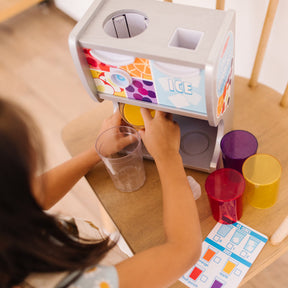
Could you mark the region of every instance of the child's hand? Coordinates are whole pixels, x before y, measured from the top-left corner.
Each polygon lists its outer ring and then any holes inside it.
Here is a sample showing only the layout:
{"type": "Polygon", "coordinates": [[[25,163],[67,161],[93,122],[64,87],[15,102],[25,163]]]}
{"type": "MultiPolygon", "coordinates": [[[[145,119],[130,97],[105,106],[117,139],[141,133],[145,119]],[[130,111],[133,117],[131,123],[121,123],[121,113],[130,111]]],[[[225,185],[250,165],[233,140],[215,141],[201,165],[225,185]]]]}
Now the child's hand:
{"type": "Polygon", "coordinates": [[[172,115],[161,111],[156,111],[154,119],[146,108],[141,108],[141,112],[145,125],[145,129],[139,131],[142,139],[148,151],[152,156],[156,160],[160,160],[166,157],[170,157],[174,155],[179,153],[180,143],[180,129],[177,123],[173,122],[172,115]]]}
{"type": "Polygon", "coordinates": [[[101,127],[100,132],[99,130],[98,136],[103,132],[106,130],[115,126],[120,126],[122,121],[122,119],[119,110],[117,109],[112,115],[104,120],[101,127]]]}
{"type": "Polygon", "coordinates": [[[98,153],[105,157],[109,157],[114,154],[120,151],[125,147],[131,144],[137,140],[137,139],[134,135],[125,136],[121,134],[121,130],[116,130],[112,132],[120,132],[118,133],[107,133],[109,132],[102,134],[102,133],[107,130],[113,127],[117,127],[114,129],[118,129],[117,126],[121,126],[122,119],[119,110],[116,110],[111,116],[104,120],[101,128],[97,137],[96,144],[96,149],[98,153]],[[101,138],[99,141],[98,138],[101,134],[101,138]],[[101,143],[106,143],[102,145],[101,143]]]}

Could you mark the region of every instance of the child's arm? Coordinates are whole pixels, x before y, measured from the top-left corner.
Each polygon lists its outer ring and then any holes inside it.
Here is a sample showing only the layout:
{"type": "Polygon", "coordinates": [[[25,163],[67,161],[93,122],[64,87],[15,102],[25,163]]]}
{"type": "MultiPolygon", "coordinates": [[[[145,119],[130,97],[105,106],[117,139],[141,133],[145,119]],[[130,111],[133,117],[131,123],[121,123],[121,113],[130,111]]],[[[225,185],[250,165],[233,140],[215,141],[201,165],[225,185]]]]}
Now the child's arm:
{"type": "Polygon", "coordinates": [[[163,218],[166,237],[165,243],[142,252],[120,263],[116,266],[119,276],[120,288],[138,287],[139,288],[167,287],[172,284],[194,265],[200,256],[202,240],[201,231],[197,210],[193,195],[188,183],[181,157],[179,153],[180,139],[180,130],[177,124],[167,118],[165,113],[157,111],[154,120],[146,110],[142,109],[142,112],[145,124],[145,131],[139,131],[146,147],[155,160],[158,170],[162,186],[163,200],[163,218]]]}
{"type": "MultiPolygon", "coordinates": [[[[85,175],[101,160],[95,149],[95,147],[91,147],[90,149],[74,157],[60,165],[48,171],[39,177],[35,182],[35,194],[36,198],[43,209],[48,209],[56,203],[85,175]]],[[[111,127],[120,125],[121,121],[121,117],[119,111],[116,111],[112,116],[104,120],[99,134],[103,131],[111,127]]]]}

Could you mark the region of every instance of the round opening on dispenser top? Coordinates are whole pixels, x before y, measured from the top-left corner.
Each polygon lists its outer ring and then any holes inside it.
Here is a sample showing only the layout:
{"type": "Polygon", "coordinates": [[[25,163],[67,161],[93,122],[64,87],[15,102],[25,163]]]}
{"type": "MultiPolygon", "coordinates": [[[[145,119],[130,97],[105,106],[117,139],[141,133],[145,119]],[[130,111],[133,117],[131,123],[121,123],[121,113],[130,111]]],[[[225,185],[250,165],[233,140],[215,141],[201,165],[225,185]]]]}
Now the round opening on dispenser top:
{"type": "Polygon", "coordinates": [[[142,13],[138,11],[122,10],[123,11],[118,11],[107,17],[108,18],[104,21],[104,25],[103,27],[105,32],[110,36],[116,38],[131,38],[136,36],[140,34],[145,31],[148,25],[148,20],[147,16],[142,13]]]}

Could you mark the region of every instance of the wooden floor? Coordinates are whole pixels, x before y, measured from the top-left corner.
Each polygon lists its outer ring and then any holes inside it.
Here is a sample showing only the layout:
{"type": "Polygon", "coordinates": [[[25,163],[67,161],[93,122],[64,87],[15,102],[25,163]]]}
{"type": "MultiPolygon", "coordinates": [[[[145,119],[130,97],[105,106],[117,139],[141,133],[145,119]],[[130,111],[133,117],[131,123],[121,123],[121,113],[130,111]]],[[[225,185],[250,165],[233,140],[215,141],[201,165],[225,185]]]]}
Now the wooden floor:
{"type": "MultiPolygon", "coordinates": [[[[47,146],[47,167],[49,168],[69,158],[68,154],[61,140],[61,130],[64,125],[74,118],[88,110],[94,105],[99,105],[91,100],[82,85],[76,73],[68,47],[68,36],[75,22],[60,12],[56,8],[43,5],[38,5],[5,22],[0,24],[0,96],[15,100],[29,110],[41,127],[47,146]]],[[[247,288],[259,287],[263,288],[274,287],[281,288],[287,287],[288,253],[242,287],[247,288]]],[[[75,189],[82,189],[81,185],[75,189]]]]}

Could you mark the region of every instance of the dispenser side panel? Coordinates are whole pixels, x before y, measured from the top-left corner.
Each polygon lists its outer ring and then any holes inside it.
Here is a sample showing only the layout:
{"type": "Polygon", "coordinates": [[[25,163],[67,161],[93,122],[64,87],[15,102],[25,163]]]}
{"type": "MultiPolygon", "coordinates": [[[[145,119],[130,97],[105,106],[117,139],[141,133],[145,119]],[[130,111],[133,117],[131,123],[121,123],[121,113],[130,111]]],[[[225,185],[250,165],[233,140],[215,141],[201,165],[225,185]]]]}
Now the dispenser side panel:
{"type": "Polygon", "coordinates": [[[234,39],[232,31],[229,31],[227,34],[224,46],[221,52],[217,68],[216,81],[216,93],[218,102],[217,103],[217,109],[216,114],[217,118],[221,117],[224,114],[230,103],[232,95],[231,87],[234,75],[233,76],[234,56],[234,39]]]}
{"type": "Polygon", "coordinates": [[[221,120],[224,120],[225,126],[226,127],[230,126],[229,122],[233,121],[234,83],[234,75],[235,57],[234,59],[235,51],[235,39],[234,35],[235,27],[235,16],[233,11],[228,11],[222,28],[220,31],[214,46],[211,50],[211,54],[209,59],[205,68],[206,82],[206,94],[207,112],[209,124],[213,126],[217,126],[221,120]]]}
{"type": "MultiPolygon", "coordinates": [[[[195,68],[169,64],[142,58],[110,53],[87,48],[82,48],[99,95],[105,98],[105,94],[107,94],[115,96],[115,100],[121,102],[121,99],[142,101],[169,108],[180,110],[205,116],[207,115],[206,107],[205,86],[205,73],[204,69],[195,68]]],[[[141,106],[141,101],[138,105],[141,106]]]]}

